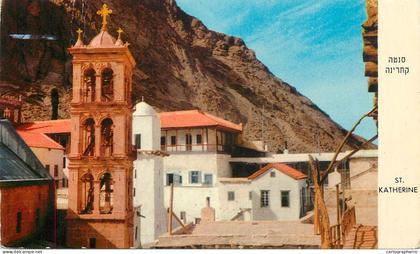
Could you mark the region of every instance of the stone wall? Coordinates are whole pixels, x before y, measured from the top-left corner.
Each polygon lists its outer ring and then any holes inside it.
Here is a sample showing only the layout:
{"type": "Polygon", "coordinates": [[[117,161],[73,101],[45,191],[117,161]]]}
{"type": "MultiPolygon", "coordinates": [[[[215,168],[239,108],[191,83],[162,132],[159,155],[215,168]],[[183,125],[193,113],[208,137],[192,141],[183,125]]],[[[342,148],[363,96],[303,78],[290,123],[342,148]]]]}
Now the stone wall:
{"type": "MultiPolygon", "coordinates": [[[[364,45],[363,52],[363,60],[365,63],[365,76],[368,77],[368,92],[375,93],[374,102],[374,106],[378,105],[377,104],[378,84],[378,4],[377,0],[366,0],[366,4],[367,20],[363,24],[363,33],[362,31],[364,45]]],[[[377,114],[373,117],[377,120],[377,114]]]]}
{"type": "Polygon", "coordinates": [[[0,211],[1,215],[1,245],[8,246],[19,246],[20,242],[35,236],[44,230],[47,220],[49,196],[49,186],[47,184],[43,185],[19,186],[13,187],[5,187],[0,189],[1,195],[1,207],[0,211]],[[16,232],[17,222],[17,213],[21,211],[21,229],[19,233],[16,232]],[[36,209],[40,209],[38,226],[36,220],[36,209]]]}

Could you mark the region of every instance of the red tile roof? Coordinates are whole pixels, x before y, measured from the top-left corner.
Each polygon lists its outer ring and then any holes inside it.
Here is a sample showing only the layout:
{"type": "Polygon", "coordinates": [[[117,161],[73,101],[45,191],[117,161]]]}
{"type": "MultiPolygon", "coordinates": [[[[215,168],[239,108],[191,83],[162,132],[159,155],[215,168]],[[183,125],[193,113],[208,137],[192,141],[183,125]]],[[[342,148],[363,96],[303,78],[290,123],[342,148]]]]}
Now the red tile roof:
{"type": "Polygon", "coordinates": [[[296,180],[299,180],[307,178],[307,176],[301,172],[285,164],[279,163],[271,163],[263,167],[254,173],[250,176],[247,178],[253,180],[264,174],[269,170],[272,169],[276,169],[281,172],[296,180]]]}
{"type": "Polygon", "coordinates": [[[159,114],[161,122],[161,128],[164,129],[184,128],[203,127],[218,127],[229,131],[238,132],[242,132],[242,125],[239,125],[213,115],[196,110],[189,110],[185,111],[163,112],[159,114]]]}
{"type": "Polygon", "coordinates": [[[17,130],[34,132],[39,133],[49,134],[56,133],[69,133],[71,132],[70,127],[70,119],[61,119],[59,120],[37,121],[31,123],[27,123],[19,125],[17,128],[17,130]]]}
{"type": "MultiPolygon", "coordinates": [[[[242,132],[242,125],[239,125],[213,115],[196,110],[189,110],[185,111],[164,112],[160,113],[161,129],[182,128],[205,127],[218,127],[229,131],[238,132],[242,132]]],[[[70,133],[70,119],[62,119],[58,120],[38,121],[22,124],[16,129],[20,130],[46,134],[59,133],[70,133]]]]}
{"type": "Polygon", "coordinates": [[[18,130],[17,132],[29,147],[47,148],[54,149],[60,149],[65,150],[62,146],[46,135],[42,133],[39,133],[27,131],[18,130]]]}

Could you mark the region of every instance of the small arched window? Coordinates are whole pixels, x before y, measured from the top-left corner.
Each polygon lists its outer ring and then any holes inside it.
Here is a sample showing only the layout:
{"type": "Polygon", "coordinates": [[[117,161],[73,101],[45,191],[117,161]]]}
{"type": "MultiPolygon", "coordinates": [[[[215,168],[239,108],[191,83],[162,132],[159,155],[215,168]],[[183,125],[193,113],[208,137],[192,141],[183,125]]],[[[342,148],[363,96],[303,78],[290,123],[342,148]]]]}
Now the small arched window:
{"type": "Polygon", "coordinates": [[[84,76],[83,79],[84,85],[82,91],[82,97],[85,103],[86,102],[94,102],[95,100],[96,79],[96,73],[94,69],[90,68],[84,72],[84,76]]]}
{"type": "Polygon", "coordinates": [[[114,97],[113,82],[113,73],[112,69],[108,68],[106,68],[102,71],[101,76],[101,80],[102,84],[101,91],[102,97],[102,101],[112,101],[114,97]]]}
{"type": "Polygon", "coordinates": [[[99,207],[101,215],[102,214],[108,214],[112,213],[113,205],[113,181],[112,177],[110,173],[106,172],[107,173],[104,173],[100,179],[100,196],[99,201],[100,199],[99,207]]]}
{"type": "Polygon", "coordinates": [[[83,156],[93,156],[95,151],[95,121],[91,118],[89,118],[84,121],[82,128],[82,133],[81,138],[82,138],[81,142],[82,146],[82,150],[83,156]]]}
{"type": "Polygon", "coordinates": [[[81,187],[81,198],[80,203],[81,201],[81,213],[84,214],[91,214],[93,210],[94,206],[93,207],[94,201],[94,184],[93,180],[94,180],[93,176],[89,173],[84,174],[86,175],[82,175],[80,189],[81,187]]]}
{"type": "Polygon", "coordinates": [[[108,118],[107,118],[102,121],[101,126],[101,156],[108,157],[108,156],[112,156],[113,152],[113,123],[112,119],[108,118]]]}
{"type": "Polygon", "coordinates": [[[54,120],[58,119],[58,112],[59,98],[59,94],[57,89],[55,88],[51,90],[51,107],[52,112],[51,119],[54,120]]]}

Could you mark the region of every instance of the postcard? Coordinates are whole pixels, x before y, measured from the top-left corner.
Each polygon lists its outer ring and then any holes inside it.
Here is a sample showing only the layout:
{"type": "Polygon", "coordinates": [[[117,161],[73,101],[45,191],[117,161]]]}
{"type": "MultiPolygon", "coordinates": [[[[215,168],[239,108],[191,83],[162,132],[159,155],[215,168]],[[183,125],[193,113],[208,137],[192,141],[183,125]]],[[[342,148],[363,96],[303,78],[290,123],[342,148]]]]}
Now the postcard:
{"type": "Polygon", "coordinates": [[[420,45],[420,2],[415,0],[274,1],[164,0],[116,1],[55,0],[6,0],[1,3],[0,141],[0,244],[5,253],[26,249],[40,252],[101,249],[118,252],[134,249],[163,249],[171,252],[180,249],[273,249],[284,250],[317,249],[414,250],[420,247],[420,169],[420,113],[420,45]]]}

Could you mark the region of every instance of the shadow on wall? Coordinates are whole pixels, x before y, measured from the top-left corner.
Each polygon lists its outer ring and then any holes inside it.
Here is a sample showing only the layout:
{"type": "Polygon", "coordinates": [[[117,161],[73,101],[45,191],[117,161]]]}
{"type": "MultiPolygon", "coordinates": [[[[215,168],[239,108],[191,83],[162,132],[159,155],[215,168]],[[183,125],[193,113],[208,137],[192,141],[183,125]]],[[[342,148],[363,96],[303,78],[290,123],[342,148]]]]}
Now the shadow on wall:
{"type": "MultiPolygon", "coordinates": [[[[66,236],[66,246],[72,248],[104,248],[108,249],[119,248],[129,248],[129,246],[124,246],[128,239],[124,239],[125,235],[132,236],[132,230],[133,224],[128,222],[123,223],[123,220],[114,219],[100,220],[94,219],[90,220],[86,219],[77,219],[78,215],[73,212],[75,211],[68,210],[66,236]]],[[[130,245],[134,244],[130,241],[130,245]]]]}
{"type": "Polygon", "coordinates": [[[252,216],[252,220],[256,221],[257,220],[278,220],[277,216],[270,207],[270,203],[267,207],[261,207],[261,193],[253,191],[252,194],[252,209],[253,213],[252,216]]]}

